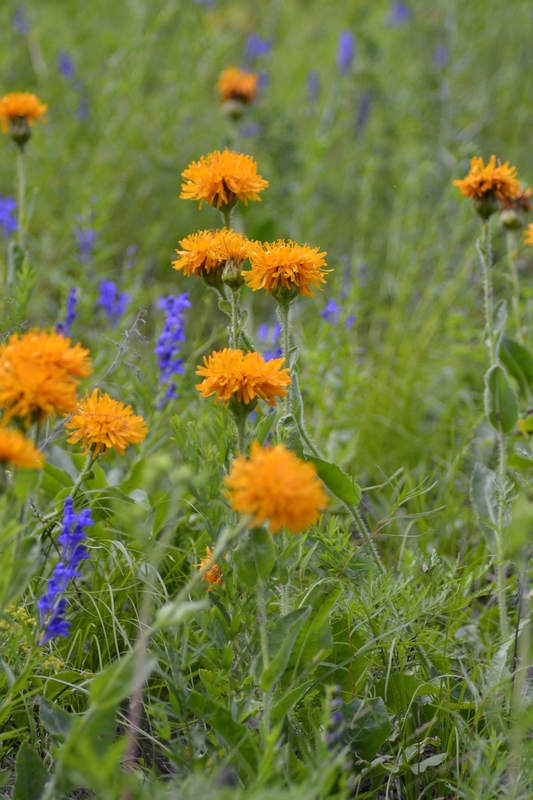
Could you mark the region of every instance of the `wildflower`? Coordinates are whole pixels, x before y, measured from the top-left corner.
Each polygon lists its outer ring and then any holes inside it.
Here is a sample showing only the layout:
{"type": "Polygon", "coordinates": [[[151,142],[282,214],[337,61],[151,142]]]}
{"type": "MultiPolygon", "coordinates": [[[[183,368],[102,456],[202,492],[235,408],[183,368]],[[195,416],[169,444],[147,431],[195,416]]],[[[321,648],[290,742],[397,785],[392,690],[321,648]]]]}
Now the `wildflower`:
{"type": "Polygon", "coordinates": [[[66,50],[60,50],[57,56],[57,63],[58,69],[61,75],[66,78],[70,79],[74,78],[75,74],[75,67],[73,62],[70,56],[66,50]]]}
{"type": "Polygon", "coordinates": [[[20,337],[16,334],[11,337],[7,343],[0,346],[0,407],[4,408],[3,421],[4,425],[14,416],[22,418],[27,426],[32,423],[35,414],[40,419],[56,413],[65,415],[74,411],[77,404],[76,391],[81,378],[88,376],[92,370],[88,350],[81,347],[79,342],[72,346],[70,339],[55,332],[40,331],[35,329],[26,332],[20,337]]]}
{"type": "Polygon", "coordinates": [[[184,323],[185,315],[185,309],[192,307],[188,297],[188,292],[175,297],[171,296],[160,299],[159,306],[166,314],[164,329],[159,337],[157,345],[154,351],[157,355],[160,373],[159,382],[164,386],[168,385],[164,395],[158,407],[162,407],[170,398],[177,398],[176,385],[173,380],[174,376],[184,372],[183,360],[180,356],[182,343],[185,339],[184,323]]]}
{"type": "Polygon", "coordinates": [[[525,243],[533,247],[533,223],[530,223],[527,228],[524,232],[524,239],[525,243]]]}
{"type": "Polygon", "coordinates": [[[291,241],[279,240],[273,243],[256,244],[250,254],[251,270],[242,273],[245,281],[254,291],[264,288],[267,293],[279,287],[289,290],[294,290],[296,294],[314,296],[310,286],[320,288],[319,283],[325,283],[324,275],[331,270],[322,269],[326,264],[324,257],[326,252],[319,252],[319,248],[311,248],[307,245],[300,245],[291,241]]]}
{"type": "Polygon", "coordinates": [[[202,579],[212,584],[222,585],[223,582],[222,577],[222,573],[218,565],[211,560],[212,552],[208,545],[206,548],[206,556],[201,559],[200,563],[194,566],[199,566],[201,570],[207,565],[211,567],[203,574],[202,579]]]}
{"type": "Polygon", "coordinates": [[[18,145],[22,149],[31,136],[31,126],[43,116],[48,108],[34,94],[26,92],[12,92],[0,98],[0,121],[3,133],[8,133],[18,145]]]}
{"type": "Polygon", "coordinates": [[[11,235],[17,231],[18,225],[16,216],[17,204],[14,198],[8,196],[4,197],[0,197],[0,231],[6,240],[11,235]]]}
{"type": "Polygon", "coordinates": [[[15,31],[22,35],[25,35],[29,32],[30,28],[26,15],[23,9],[19,7],[15,11],[12,17],[12,25],[15,31]]]}
{"type": "Polygon", "coordinates": [[[76,220],[78,224],[72,229],[75,236],[78,252],[78,258],[81,264],[87,265],[92,261],[94,248],[96,239],[96,231],[92,229],[83,215],[77,215],[76,220]]]}
{"type": "Polygon", "coordinates": [[[110,322],[116,324],[125,311],[130,298],[128,293],[124,292],[119,292],[115,283],[111,279],[100,283],[98,288],[99,294],[97,299],[96,306],[102,308],[106,313],[110,322]]]}
{"type": "Polygon", "coordinates": [[[184,275],[196,274],[198,278],[203,274],[213,271],[220,267],[223,261],[218,244],[217,233],[210,230],[203,230],[189,236],[179,242],[181,250],[176,249],[179,258],[172,263],[173,268],[177,270],[183,269],[184,275]]]}
{"type": "Polygon", "coordinates": [[[204,365],[197,368],[196,374],[205,378],[196,388],[204,398],[216,394],[216,401],[228,402],[234,395],[239,403],[249,404],[257,398],[261,398],[271,406],[275,405],[275,397],[284,397],[287,393],[291,381],[288,368],[282,368],[284,358],[274,359],[267,362],[259,353],[250,352],[245,355],[242,350],[225,349],[213,352],[208,358],[204,356],[204,365]]]}
{"type": "Polygon", "coordinates": [[[412,15],[410,8],[406,3],[396,0],[391,4],[387,21],[391,27],[399,27],[410,22],[412,15]]]}
{"type": "Polygon", "coordinates": [[[258,337],[263,347],[268,347],[264,351],[263,356],[266,362],[276,358],[280,358],[282,355],[282,349],[279,343],[279,338],[281,334],[281,323],[276,323],[270,333],[267,324],[262,324],[258,329],[258,337]]]}
{"type": "Polygon", "coordinates": [[[447,65],[449,60],[449,54],[447,46],[443,43],[439,43],[435,45],[433,52],[433,64],[435,68],[440,70],[444,69],[447,65]]]}
{"type": "Polygon", "coordinates": [[[268,186],[268,182],[257,174],[257,165],[252,157],[226,149],[222,152],[216,151],[200,158],[198,162],[192,162],[182,174],[184,180],[180,197],[186,199],[199,200],[201,206],[204,200],[209,204],[218,208],[230,208],[239,200],[247,204],[248,200],[260,200],[259,192],[268,186]]]}
{"type": "Polygon", "coordinates": [[[77,291],[76,287],[72,287],[67,298],[66,306],[65,321],[63,322],[59,321],[56,325],[56,332],[70,337],[70,329],[77,316],[76,308],[78,300],[77,299],[77,291]]]}
{"type": "Polygon", "coordinates": [[[40,452],[20,431],[4,428],[0,428],[0,465],[10,464],[16,467],[22,467],[30,469],[41,469],[43,466],[44,458],[40,452]]]}
{"type": "Polygon", "coordinates": [[[515,196],[510,198],[506,197],[502,198],[501,203],[503,209],[508,209],[519,210],[525,212],[531,211],[531,204],[530,200],[533,194],[533,189],[529,188],[525,189],[520,185],[518,190],[515,196]]]}
{"type": "Polygon", "coordinates": [[[263,448],[256,442],[252,442],[250,460],[241,454],[234,461],[225,482],[228,487],[231,506],[236,511],[252,516],[251,526],[257,527],[269,521],[271,532],[276,534],[282,527],[286,527],[293,533],[300,532],[318,520],[320,512],[327,506],[327,500],[324,490],[313,465],[302,461],[291,451],[279,444],[272,448],[268,447],[263,448]]]}
{"type": "Polygon", "coordinates": [[[499,161],[496,165],[496,158],[493,154],[486,166],[482,157],[472,157],[470,164],[470,170],[466,178],[453,181],[453,185],[457,186],[463,195],[474,200],[476,211],[485,219],[497,210],[497,201],[502,202],[506,199],[513,199],[520,190],[520,185],[516,176],[516,167],[510,167],[508,161],[503,164],[499,161]]]}
{"type": "Polygon", "coordinates": [[[328,302],[326,306],[320,313],[321,317],[327,320],[332,326],[337,326],[339,319],[340,309],[335,299],[331,298],[328,302]]]}
{"type": "Polygon", "coordinates": [[[340,33],[337,44],[337,54],[336,58],[337,70],[341,75],[347,73],[355,57],[356,53],[355,38],[352,32],[346,30],[340,33]]]}
{"type": "Polygon", "coordinates": [[[252,63],[270,52],[272,48],[272,41],[268,39],[263,39],[257,34],[254,32],[248,36],[245,47],[244,56],[244,60],[248,63],[252,63]]]}
{"type": "Polygon", "coordinates": [[[357,110],[355,124],[356,132],[358,133],[364,130],[369,119],[372,108],[372,94],[368,91],[362,92],[357,110]]]}
{"type": "Polygon", "coordinates": [[[95,388],[89,396],[88,390],[84,399],[80,403],[76,411],[65,424],[66,429],[71,432],[68,442],[73,444],[82,441],[82,446],[86,448],[85,455],[94,446],[93,457],[110,449],[116,449],[122,456],[129,444],[142,442],[146,436],[148,431],[145,421],[142,416],[134,415],[130,405],[126,406],[121,402],[113,399],[106,393],[101,394],[99,388],[95,388]]]}
{"type": "Polygon", "coordinates": [[[66,610],[66,599],[62,596],[71,580],[82,575],[78,569],[81,562],[89,556],[85,543],[86,537],[84,529],[93,525],[90,509],[86,509],[78,515],[73,512],[73,499],[69,497],[65,500],[62,531],[57,541],[62,545],[61,561],[58,562],[47,584],[47,588],[37,604],[40,615],[40,621],[43,633],[39,644],[43,645],[56,636],[69,636],[70,623],[64,618],[66,610]]]}
{"type": "Polygon", "coordinates": [[[252,103],[255,99],[257,92],[258,74],[251,72],[247,72],[235,67],[229,67],[221,73],[216,86],[219,92],[222,103],[232,100],[236,100],[246,105],[252,103]]]}

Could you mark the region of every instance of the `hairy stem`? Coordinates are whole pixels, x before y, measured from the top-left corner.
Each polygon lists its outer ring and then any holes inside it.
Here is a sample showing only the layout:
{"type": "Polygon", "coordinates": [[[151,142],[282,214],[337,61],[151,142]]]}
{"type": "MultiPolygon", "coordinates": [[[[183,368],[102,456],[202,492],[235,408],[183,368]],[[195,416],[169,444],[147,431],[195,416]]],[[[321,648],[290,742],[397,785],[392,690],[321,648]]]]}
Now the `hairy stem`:
{"type": "Polygon", "coordinates": [[[239,334],[238,334],[240,310],[239,307],[239,290],[236,291],[230,290],[231,312],[231,347],[236,350],[238,347],[239,334]]]}
{"type": "Polygon", "coordinates": [[[25,158],[23,150],[19,147],[17,154],[17,191],[18,213],[18,243],[23,250],[25,246],[26,220],[25,200],[26,192],[25,158]]]}
{"type": "Polygon", "coordinates": [[[499,471],[500,493],[498,507],[498,524],[496,533],[497,563],[496,567],[497,577],[498,598],[500,622],[501,633],[503,639],[507,638],[508,632],[508,624],[505,593],[506,585],[506,572],[504,540],[503,530],[504,524],[505,499],[504,492],[504,485],[506,474],[506,438],[500,424],[498,435],[499,439],[499,471]]]}
{"type": "MultiPolygon", "coordinates": [[[[263,670],[267,669],[270,663],[268,648],[268,643],[266,621],[266,606],[264,584],[260,579],[257,584],[258,616],[258,621],[260,633],[261,649],[263,661],[263,670]]],[[[270,692],[267,690],[263,692],[263,725],[266,736],[270,731],[270,692]]]]}
{"type": "MultiPolygon", "coordinates": [[[[285,366],[290,367],[289,353],[290,351],[290,304],[285,301],[278,303],[278,313],[281,325],[281,334],[282,350],[285,361],[285,366]]],[[[291,386],[288,387],[288,392],[284,399],[284,413],[287,415],[291,413],[292,405],[291,386]]]]}

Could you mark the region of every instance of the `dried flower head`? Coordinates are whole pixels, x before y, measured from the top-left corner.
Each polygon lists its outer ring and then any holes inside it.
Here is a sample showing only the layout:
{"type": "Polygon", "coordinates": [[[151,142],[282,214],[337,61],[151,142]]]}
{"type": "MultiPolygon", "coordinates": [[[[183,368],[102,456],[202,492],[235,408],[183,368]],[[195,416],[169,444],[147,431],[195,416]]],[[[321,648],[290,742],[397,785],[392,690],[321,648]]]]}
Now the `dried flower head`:
{"type": "Polygon", "coordinates": [[[245,355],[241,350],[225,349],[213,352],[209,357],[204,357],[204,366],[197,367],[196,374],[205,378],[196,388],[204,398],[216,394],[216,401],[228,402],[234,394],[239,403],[247,404],[260,397],[271,406],[275,405],[275,397],[284,397],[287,393],[291,381],[288,368],[282,368],[283,358],[273,359],[267,362],[258,352],[250,352],[245,355]]]}
{"type": "Polygon", "coordinates": [[[47,109],[47,105],[43,104],[34,94],[26,92],[15,92],[7,94],[0,99],[0,120],[3,132],[7,133],[9,129],[9,123],[19,119],[24,119],[28,124],[32,125],[37,121],[41,119],[47,109]]]}
{"type": "Polygon", "coordinates": [[[268,186],[268,182],[257,174],[257,164],[251,156],[225,149],[223,152],[215,151],[200,158],[198,162],[193,162],[183,171],[182,176],[184,180],[180,197],[184,199],[199,200],[201,206],[204,200],[215,208],[232,207],[238,199],[246,204],[250,200],[260,200],[259,192],[268,186]]]}
{"type": "Polygon", "coordinates": [[[234,461],[229,474],[224,480],[229,489],[230,504],[234,510],[252,516],[251,526],[259,526],[268,521],[272,533],[277,533],[282,527],[286,527],[293,533],[299,533],[318,520],[320,513],[327,505],[327,499],[322,484],[317,476],[314,465],[302,461],[291,451],[279,444],[272,448],[262,447],[255,441],[252,445],[250,459],[240,454],[234,461]]]}
{"type": "Polygon", "coordinates": [[[0,428],[0,464],[11,464],[14,466],[32,469],[42,469],[45,460],[42,454],[29,439],[25,438],[23,434],[19,431],[4,428],[0,428]]]}
{"type": "Polygon", "coordinates": [[[77,343],[72,346],[69,338],[55,332],[40,331],[36,329],[25,332],[21,337],[17,333],[11,337],[8,342],[0,347],[0,407],[4,409],[3,418],[4,425],[14,416],[22,418],[27,427],[35,415],[41,419],[48,415],[61,414],[65,415],[74,411],[77,404],[76,392],[81,378],[85,377],[92,372],[89,351],[77,343]]]}
{"type": "Polygon", "coordinates": [[[206,556],[201,559],[200,563],[195,565],[200,567],[201,571],[205,566],[209,565],[209,569],[203,574],[202,579],[212,584],[216,584],[221,585],[223,582],[222,577],[222,573],[218,565],[212,561],[212,551],[208,545],[206,548],[206,556]]]}
{"type": "Polygon", "coordinates": [[[267,293],[282,286],[285,290],[294,290],[300,295],[315,296],[310,287],[321,288],[319,283],[326,283],[324,275],[331,271],[322,269],[326,264],[324,257],[326,252],[319,252],[319,248],[311,248],[307,245],[300,245],[291,241],[279,240],[272,243],[255,243],[250,256],[251,269],[243,273],[243,277],[252,290],[265,289],[267,293]]]}
{"type": "Polygon", "coordinates": [[[530,200],[533,194],[533,188],[528,188],[524,189],[520,184],[517,194],[513,198],[506,197],[501,200],[502,209],[518,210],[526,213],[531,210],[531,204],[530,200]]]}
{"type": "Polygon", "coordinates": [[[67,442],[74,443],[81,441],[86,453],[93,447],[94,457],[110,449],[116,449],[122,456],[128,445],[142,442],[146,436],[148,431],[145,421],[142,416],[134,415],[131,406],[126,406],[121,402],[113,399],[106,393],[101,394],[99,388],[95,388],[90,395],[86,392],[86,397],[80,403],[76,413],[65,423],[65,428],[72,432],[67,442]]]}
{"type": "Polygon", "coordinates": [[[221,101],[236,100],[246,104],[252,103],[256,97],[259,74],[247,72],[235,67],[229,67],[222,72],[217,83],[216,87],[220,93],[221,101]]]}
{"type": "Polygon", "coordinates": [[[463,195],[475,200],[482,200],[488,195],[492,194],[501,202],[507,199],[513,199],[520,190],[520,185],[516,175],[516,167],[510,167],[508,161],[503,164],[499,160],[496,165],[496,155],[492,155],[489,162],[485,165],[482,157],[472,157],[470,164],[470,170],[467,176],[463,179],[454,180],[452,184],[458,187],[463,195]]]}

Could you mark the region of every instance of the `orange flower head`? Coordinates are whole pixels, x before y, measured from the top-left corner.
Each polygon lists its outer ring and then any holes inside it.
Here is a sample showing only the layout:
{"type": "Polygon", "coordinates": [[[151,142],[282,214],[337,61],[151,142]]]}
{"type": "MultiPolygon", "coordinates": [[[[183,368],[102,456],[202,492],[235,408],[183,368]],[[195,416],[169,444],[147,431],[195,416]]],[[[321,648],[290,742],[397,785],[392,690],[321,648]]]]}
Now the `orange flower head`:
{"type": "Polygon", "coordinates": [[[86,454],[94,446],[93,457],[110,449],[116,449],[122,456],[129,444],[142,442],[146,436],[148,431],[145,421],[142,416],[134,415],[131,406],[125,406],[122,402],[115,400],[106,393],[100,394],[100,388],[95,388],[91,394],[87,393],[77,410],[64,425],[72,433],[67,441],[74,444],[81,440],[86,454]]]}
{"type": "Polygon", "coordinates": [[[5,345],[0,346],[0,406],[4,409],[3,420],[4,424],[14,417],[21,417],[28,427],[36,415],[40,420],[49,415],[59,414],[66,415],[74,411],[77,405],[77,388],[81,379],[89,375],[92,370],[88,351],[78,343],[72,346],[69,338],[56,333],[33,329],[19,336],[14,334],[5,345]]]}
{"type": "Polygon", "coordinates": [[[184,199],[199,200],[201,206],[204,201],[217,208],[226,207],[231,207],[239,200],[247,204],[248,200],[260,200],[259,192],[268,186],[268,182],[257,174],[257,164],[251,156],[226,149],[222,152],[216,151],[200,158],[198,162],[193,162],[183,171],[182,176],[184,180],[180,197],[184,199]]]}
{"type": "Polygon", "coordinates": [[[2,127],[4,133],[8,132],[9,123],[23,118],[30,125],[41,119],[47,109],[47,105],[41,103],[38,98],[34,94],[26,92],[12,92],[0,98],[0,120],[2,127]]]}
{"type": "Polygon", "coordinates": [[[217,269],[222,264],[223,260],[218,242],[218,232],[214,232],[209,230],[204,230],[191,235],[187,237],[179,242],[181,250],[175,250],[179,257],[172,265],[174,269],[178,270],[182,269],[185,275],[195,274],[198,278],[203,273],[208,273],[217,269]]]}
{"type": "Polygon", "coordinates": [[[250,255],[254,244],[241,234],[230,229],[224,228],[217,233],[217,244],[224,262],[230,260],[237,263],[242,264],[250,255]]]}
{"type": "Polygon", "coordinates": [[[453,185],[457,186],[463,195],[475,200],[483,200],[488,195],[493,195],[501,202],[507,199],[514,199],[520,190],[520,186],[517,176],[515,167],[510,167],[508,161],[503,164],[499,160],[496,165],[496,155],[492,155],[489,162],[485,165],[482,157],[472,157],[470,164],[470,171],[464,179],[454,180],[453,185]]]}
{"type": "Polygon", "coordinates": [[[318,520],[320,513],[327,505],[327,499],[322,484],[318,478],[313,464],[301,461],[294,453],[280,444],[273,447],[261,447],[257,441],[252,443],[250,459],[241,454],[234,460],[229,475],[224,479],[229,490],[230,504],[234,510],[252,517],[251,525],[256,527],[268,521],[272,533],[277,533],[282,527],[286,527],[293,533],[299,533],[318,520]]]}
{"type": "Polygon", "coordinates": [[[533,247],[533,223],[530,223],[524,232],[524,237],[525,243],[533,247]]]}
{"type": "MultiPolygon", "coordinates": [[[[212,584],[222,585],[223,581],[222,577],[222,573],[218,565],[211,560],[212,551],[208,545],[206,548],[206,556],[201,559],[200,563],[195,565],[200,567],[201,571],[206,565],[210,565],[209,569],[203,574],[202,579],[212,584]]],[[[211,590],[212,586],[208,588],[211,590]]]]}
{"type": "Polygon", "coordinates": [[[331,271],[322,269],[326,264],[324,257],[326,252],[319,252],[319,248],[311,248],[307,245],[300,245],[291,241],[279,240],[273,243],[257,243],[252,250],[250,257],[251,269],[243,273],[244,279],[253,291],[265,289],[267,293],[280,287],[286,290],[292,290],[301,295],[314,296],[311,286],[321,288],[319,283],[326,283],[324,275],[331,271]]]}
{"type": "Polygon", "coordinates": [[[44,458],[40,452],[20,431],[3,428],[0,428],[0,464],[12,464],[13,466],[22,467],[30,469],[42,469],[44,462],[44,458]]]}
{"type": "Polygon", "coordinates": [[[229,100],[236,100],[248,105],[253,102],[257,94],[258,78],[258,74],[246,72],[236,67],[229,67],[221,73],[216,87],[220,94],[221,102],[225,102],[229,100]]]}
{"type": "Polygon", "coordinates": [[[272,359],[266,362],[258,352],[250,352],[245,355],[241,350],[225,349],[213,352],[208,358],[204,356],[204,365],[197,368],[196,374],[205,378],[201,383],[195,386],[204,398],[216,394],[216,401],[228,402],[234,395],[239,403],[249,404],[257,398],[261,398],[271,406],[275,405],[275,397],[284,397],[287,393],[291,381],[288,368],[281,368],[285,358],[272,359]]]}

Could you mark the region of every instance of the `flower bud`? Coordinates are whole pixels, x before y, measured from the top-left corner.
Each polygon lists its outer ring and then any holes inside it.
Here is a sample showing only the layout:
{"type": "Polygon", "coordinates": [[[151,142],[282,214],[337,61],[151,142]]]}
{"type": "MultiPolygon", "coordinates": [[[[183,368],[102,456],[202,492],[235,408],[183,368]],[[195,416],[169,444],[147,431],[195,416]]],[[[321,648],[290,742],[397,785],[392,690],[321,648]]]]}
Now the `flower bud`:
{"type": "Polygon", "coordinates": [[[246,104],[241,100],[232,98],[227,100],[222,103],[222,110],[225,115],[235,122],[237,122],[242,118],[246,111],[246,104]]]}
{"type": "Polygon", "coordinates": [[[242,262],[238,262],[231,259],[228,259],[225,264],[222,274],[222,281],[235,292],[238,291],[244,282],[244,278],[242,275],[242,262]]]}
{"type": "Polygon", "coordinates": [[[505,208],[500,211],[499,218],[502,226],[508,230],[519,230],[525,226],[525,217],[523,213],[520,209],[509,208],[505,208]]]}
{"type": "Polygon", "coordinates": [[[32,132],[31,128],[26,117],[22,116],[17,116],[9,119],[8,131],[9,135],[22,151],[27,141],[31,138],[32,132]]]}
{"type": "Polygon", "coordinates": [[[487,192],[481,197],[473,199],[474,211],[484,220],[488,219],[499,209],[498,201],[493,191],[487,192]]]}

